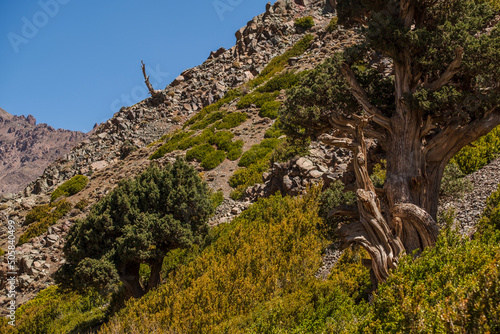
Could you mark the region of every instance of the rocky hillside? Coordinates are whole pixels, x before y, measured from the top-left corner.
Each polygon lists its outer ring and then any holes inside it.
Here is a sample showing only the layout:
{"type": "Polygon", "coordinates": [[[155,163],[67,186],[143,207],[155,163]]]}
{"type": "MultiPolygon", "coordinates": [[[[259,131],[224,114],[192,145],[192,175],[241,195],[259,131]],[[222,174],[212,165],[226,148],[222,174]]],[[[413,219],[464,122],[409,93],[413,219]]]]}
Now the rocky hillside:
{"type": "Polygon", "coordinates": [[[14,116],[0,108],[0,195],[11,193],[16,193],[22,190],[32,181],[39,177],[47,166],[62,155],[67,153],[79,142],[87,138],[87,135],[83,133],[60,129],[57,130],[46,124],[36,124],[36,120],[32,115],[26,116],[14,116]]]}

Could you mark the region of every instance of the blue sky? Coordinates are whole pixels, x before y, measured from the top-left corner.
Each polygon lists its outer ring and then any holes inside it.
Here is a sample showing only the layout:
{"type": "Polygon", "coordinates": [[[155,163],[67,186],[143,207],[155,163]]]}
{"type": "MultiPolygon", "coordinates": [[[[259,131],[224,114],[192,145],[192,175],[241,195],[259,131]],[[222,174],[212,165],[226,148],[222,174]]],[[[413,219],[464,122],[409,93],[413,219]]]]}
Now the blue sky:
{"type": "Polygon", "coordinates": [[[107,120],[124,105],[128,106],[147,97],[139,61],[144,60],[156,89],[162,89],[184,70],[202,63],[214,51],[221,47],[229,48],[235,44],[234,33],[255,16],[265,11],[266,0],[204,0],[200,1],[136,0],[106,1],[88,0],[1,0],[0,8],[0,107],[15,115],[34,115],[38,123],[46,123],[56,128],[62,128],[87,132],[91,130],[94,124],[107,120]]]}

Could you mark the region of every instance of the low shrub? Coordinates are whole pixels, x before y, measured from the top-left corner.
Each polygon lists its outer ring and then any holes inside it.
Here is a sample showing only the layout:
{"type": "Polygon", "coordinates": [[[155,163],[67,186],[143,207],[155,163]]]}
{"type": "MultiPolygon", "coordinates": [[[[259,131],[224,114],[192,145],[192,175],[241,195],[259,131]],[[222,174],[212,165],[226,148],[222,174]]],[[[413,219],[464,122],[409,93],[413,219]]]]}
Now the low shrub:
{"type": "Polygon", "coordinates": [[[233,145],[232,140],[234,137],[234,133],[233,133],[229,131],[220,131],[218,132],[217,132],[210,138],[209,143],[213,145],[216,145],[219,150],[229,151],[232,146],[233,145]]]}
{"type": "Polygon", "coordinates": [[[443,176],[441,183],[440,194],[442,196],[453,198],[460,198],[466,193],[472,190],[472,183],[466,178],[464,174],[461,170],[456,163],[452,162],[446,166],[444,171],[443,176]]]}
{"type": "Polygon", "coordinates": [[[245,192],[247,188],[256,184],[263,182],[262,174],[269,169],[269,160],[262,160],[255,163],[246,168],[242,168],[237,170],[229,179],[229,183],[231,187],[235,188],[230,195],[231,199],[237,200],[241,199],[245,192]]]}
{"type": "Polygon", "coordinates": [[[56,189],[51,195],[50,201],[52,202],[62,196],[68,197],[76,194],[85,188],[88,182],[88,178],[83,175],[76,175],[69,180],[65,182],[56,189]]]}
{"type": "Polygon", "coordinates": [[[219,120],[223,119],[225,113],[221,111],[216,111],[209,114],[205,117],[192,125],[189,130],[198,130],[205,129],[207,126],[212,124],[219,120]]]}
{"type": "Polygon", "coordinates": [[[297,18],[294,23],[295,27],[298,27],[303,29],[306,30],[314,26],[314,19],[310,16],[305,16],[307,17],[297,18]]]}
{"type": "Polygon", "coordinates": [[[89,204],[88,200],[84,199],[81,199],[74,207],[79,210],[82,211],[86,208],[89,204]]]}
{"type": "Polygon", "coordinates": [[[278,112],[282,104],[282,102],[276,101],[270,101],[272,102],[267,102],[263,104],[259,113],[260,118],[261,117],[267,117],[271,119],[276,119],[278,115],[278,112]]]}
{"type": "Polygon", "coordinates": [[[248,94],[241,98],[239,102],[237,104],[237,108],[240,109],[248,108],[252,105],[254,105],[259,108],[260,108],[267,102],[273,101],[276,99],[279,94],[279,92],[269,93],[262,93],[255,91],[255,92],[248,94]]]}
{"type": "Polygon", "coordinates": [[[201,165],[204,169],[209,170],[213,169],[221,164],[226,158],[226,154],[224,151],[218,150],[209,154],[202,160],[201,165]]]}
{"type": "Polygon", "coordinates": [[[266,158],[280,142],[280,140],[273,138],[264,139],[261,143],[252,146],[249,150],[244,153],[239,162],[237,166],[244,167],[248,167],[253,164],[262,159],[266,158]]]}
{"type": "Polygon", "coordinates": [[[172,134],[173,135],[168,136],[165,140],[169,140],[167,142],[158,149],[151,155],[150,160],[153,160],[158,159],[162,157],[166,154],[170,153],[178,149],[178,144],[183,140],[189,137],[194,134],[194,131],[177,131],[172,134]]]}
{"type": "Polygon", "coordinates": [[[487,200],[486,206],[483,212],[482,218],[477,225],[478,235],[485,239],[491,239],[497,243],[500,241],[500,185],[499,183],[497,190],[491,194],[487,200]]]}
{"type": "Polygon", "coordinates": [[[204,160],[206,156],[212,154],[215,150],[212,145],[208,144],[203,144],[198,146],[197,146],[186,152],[186,158],[189,162],[190,161],[196,160],[200,162],[204,160]]]}
{"type": "Polygon", "coordinates": [[[284,89],[288,89],[294,86],[298,83],[301,76],[303,72],[296,74],[291,71],[286,71],[286,72],[279,74],[268,80],[265,84],[255,90],[262,93],[279,91],[284,89]]]}
{"type": "Polygon", "coordinates": [[[224,104],[231,102],[242,95],[241,91],[237,89],[232,89],[227,92],[222,99],[204,108],[199,112],[187,121],[185,123],[183,126],[183,129],[205,118],[209,114],[220,109],[224,104]]]}
{"type": "Polygon", "coordinates": [[[287,64],[289,59],[301,55],[310,47],[311,43],[314,38],[312,34],[308,34],[295,44],[292,48],[288,50],[283,54],[272,59],[268,64],[257,77],[249,82],[248,85],[250,88],[254,88],[260,85],[271,78],[275,75],[283,70],[287,64]]]}
{"type": "MultiPolygon", "coordinates": [[[[68,213],[72,208],[72,204],[65,200],[61,200],[56,203],[48,205],[42,209],[37,209],[36,222],[33,222],[29,227],[19,238],[18,242],[18,246],[19,246],[27,242],[33,238],[39,236],[47,231],[48,227],[55,224],[58,220],[68,213]]],[[[30,220],[30,221],[36,217],[33,216],[30,220]]]]}
{"type": "Polygon", "coordinates": [[[241,157],[243,151],[241,147],[234,147],[230,149],[227,154],[227,158],[232,161],[234,161],[241,157]]]}
{"type": "Polygon", "coordinates": [[[265,133],[264,138],[278,138],[284,135],[284,132],[280,129],[281,124],[279,120],[276,120],[272,125],[271,127],[267,129],[265,133]]]}
{"type": "Polygon", "coordinates": [[[333,17],[330,21],[328,25],[325,30],[329,33],[332,33],[338,29],[338,17],[333,17]]]}
{"type": "Polygon", "coordinates": [[[246,113],[239,112],[235,112],[227,115],[219,122],[215,125],[216,130],[217,129],[229,129],[234,128],[238,126],[248,119],[248,117],[246,113]]]}
{"type": "Polygon", "coordinates": [[[214,210],[223,203],[224,199],[224,197],[223,192],[219,190],[219,191],[213,193],[211,197],[212,205],[214,209],[214,210]]]}
{"type": "MultiPolygon", "coordinates": [[[[287,137],[286,139],[281,141],[276,147],[272,153],[270,159],[271,163],[278,162],[285,162],[297,156],[305,156],[309,153],[310,139],[306,138],[293,138],[287,137]]],[[[279,132],[275,134],[276,136],[279,132]]]]}
{"type": "Polygon", "coordinates": [[[460,152],[455,155],[451,161],[456,163],[462,171],[463,173],[468,174],[475,172],[493,160],[500,155],[500,126],[498,126],[489,133],[474,142],[470,145],[463,148],[460,152]]]}

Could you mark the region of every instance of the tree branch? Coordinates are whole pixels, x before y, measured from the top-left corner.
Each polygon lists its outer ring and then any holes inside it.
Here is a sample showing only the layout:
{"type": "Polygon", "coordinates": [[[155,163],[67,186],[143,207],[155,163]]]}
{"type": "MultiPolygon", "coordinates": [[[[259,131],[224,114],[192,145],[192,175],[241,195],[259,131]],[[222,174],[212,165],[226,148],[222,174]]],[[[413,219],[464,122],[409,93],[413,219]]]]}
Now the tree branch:
{"type": "Polygon", "coordinates": [[[411,223],[419,233],[423,247],[433,246],[437,240],[437,238],[439,231],[435,222],[431,215],[423,209],[413,204],[409,203],[402,203],[404,204],[399,204],[392,207],[392,212],[395,217],[407,221],[411,222],[411,223]]]}
{"type": "Polygon", "coordinates": [[[440,78],[433,82],[426,85],[425,84],[425,88],[430,91],[434,91],[438,90],[447,84],[452,79],[455,74],[459,72],[461,64],[462,64],[463,52],[464,51],[462,47],[458,47],[455,51],[455,58],[449,65],[445,71],[440,78]]]}
{"type": "Polygon", "coordinates": [[[141,59],[141,66],[144,78],[145,78],[145,83],[152,97],[160,97],[162,94],[163,93],[159,90],[155,90],[149,80],[149,76],[146,75],[145,65],[141,59]]]}
{"type": "Polygon", "coordinates": [[[374,106],[370,103],[365,91],[359,84],[352,71],[349,65],[344,62],[341,67],[341,70],[350,88],[350,91],[356,99],[363,109],[368,115],[373,116],[373,121],[383,127],[389,131],[391,131],[390,120],[386,117],[374,106]]]}
{"type": "Polygon", "coordinates": [[[325,144],[331,146],[340,147],[352,150],[358,145],[354,142],[354,140],[347,138],[338,138],[327,134],[322,134],[318,139],[325,144]]]}

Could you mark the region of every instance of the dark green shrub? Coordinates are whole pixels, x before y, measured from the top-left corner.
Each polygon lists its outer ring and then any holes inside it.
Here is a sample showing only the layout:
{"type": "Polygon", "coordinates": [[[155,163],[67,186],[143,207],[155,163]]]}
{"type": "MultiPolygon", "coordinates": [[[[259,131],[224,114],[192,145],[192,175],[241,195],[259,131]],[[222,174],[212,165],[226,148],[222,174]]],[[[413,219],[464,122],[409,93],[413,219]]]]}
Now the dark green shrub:
{"type": "Polygon", "coordinates": [[[208,155],[213,153],[215,150],[212,145],[208,144],[203,144],[198,146],[197,146],[190,150],[186,152],[186,159],[189,161],[197,160],[200,162],[208,155]]]}
{"type": "Polygon", "coordinates": [[[284,133],[280,128],[281,124],[279,120],[276,120],[271,127],[267,129],[265,133],[264,138],[278,138],[285,134],[284,133]]]}
{"type": "Polygon", "coordinates": [[[226,158],[226,154],[224,151],[218,150],[209,154],[205,157],[201,163],[201,165],[204,169],[209,170],[213,169],[221,164],[226,158]]]}
{"type": "Polygon", "coordinates": [[[35,208],[36,214],[29,217],[32,222],[28,229],[20,236],[18,242],[18,246],[19,246],[29,241],[33,238],[41,235],[46,232],[49,227],[57,222],[61,218],[69,212],[72,208],[72,204],[69,202],[63,199],[54,204],[47,205],[40,209],[35,208]],[[36,219],[36,222],[31,220],[36,219]]]}
{"type": "Polygon", "coordinates": [[[78,221],[69,231],[64,249],[66,263],[57,271],[56,279],[58,283],[80,289],[95,288],[99,291],[114,291],[121,280],[130,296],[140,297],[160,282],[160,272],[164,257],[168,251],[178,248],[188,248],[197,243],[202,243],[208,232],[207,221],[214,211],[208,186],[200,178],[196,170],[179,157],[173,164],[169,164],[162,170],[153,164],[136,178],[122,180],[112,192],[92,207],[91,213],[83,220],[78,221]],[[151,277],[145,288],[140,285],[140,264],[148,264],[151,270],[151,277]]]}
{"type": "Polygon", "coordinates": [[[314,19],[310,16],[305,16],[307,17],[297,18],[294,23],[295,27],[298,27],[303,29],[306,30],[314,26],[314,19]]]}
{"type": "Polygon", "coordinates": [[[338,29],[338,17],[333,17],[330,21],[327,27],[326,26],[326,30],[328,33],[332,33],[338,29]]]}
{"type": "Polygon", "coordinates": [[[227,115],[219,122],[215,125],[216,130],[217,129],[229,129],[234,128],[238,126],[248,119],[248,117],[246,113],[239,112],[235,112],[227,115]]]}
{"type": "Polygon", "coordinates": [[[51,198],[51,203],[57,199],[62,196],[68,197],[76,194],[85,188],[88,182],[88,178],[83,175],[76,175],[69,180],[65,182],[61,185],[52,193],[51,198]]]}
{"type": "Polygon", "coordinates": [[[255,92],[248,94],[241,98],[239,102],[237,104],[238,109],[240,109],[249,108],[252,104],[259,108],[263,106],[266,102],[274,101],[277,97],[279,94],[279,92],[269,93],[262,93],[255,91],[255,92]]]}
{"type": "Polygon", "coordinates": [[[267,102],[263,104],[259,113],[260,118],[261,117],[267,117],[271,119],[276,119],[278,115],[278,112],[282,104],[282,102],[276,101],[270,101],[272,102],[267,102]]]}

